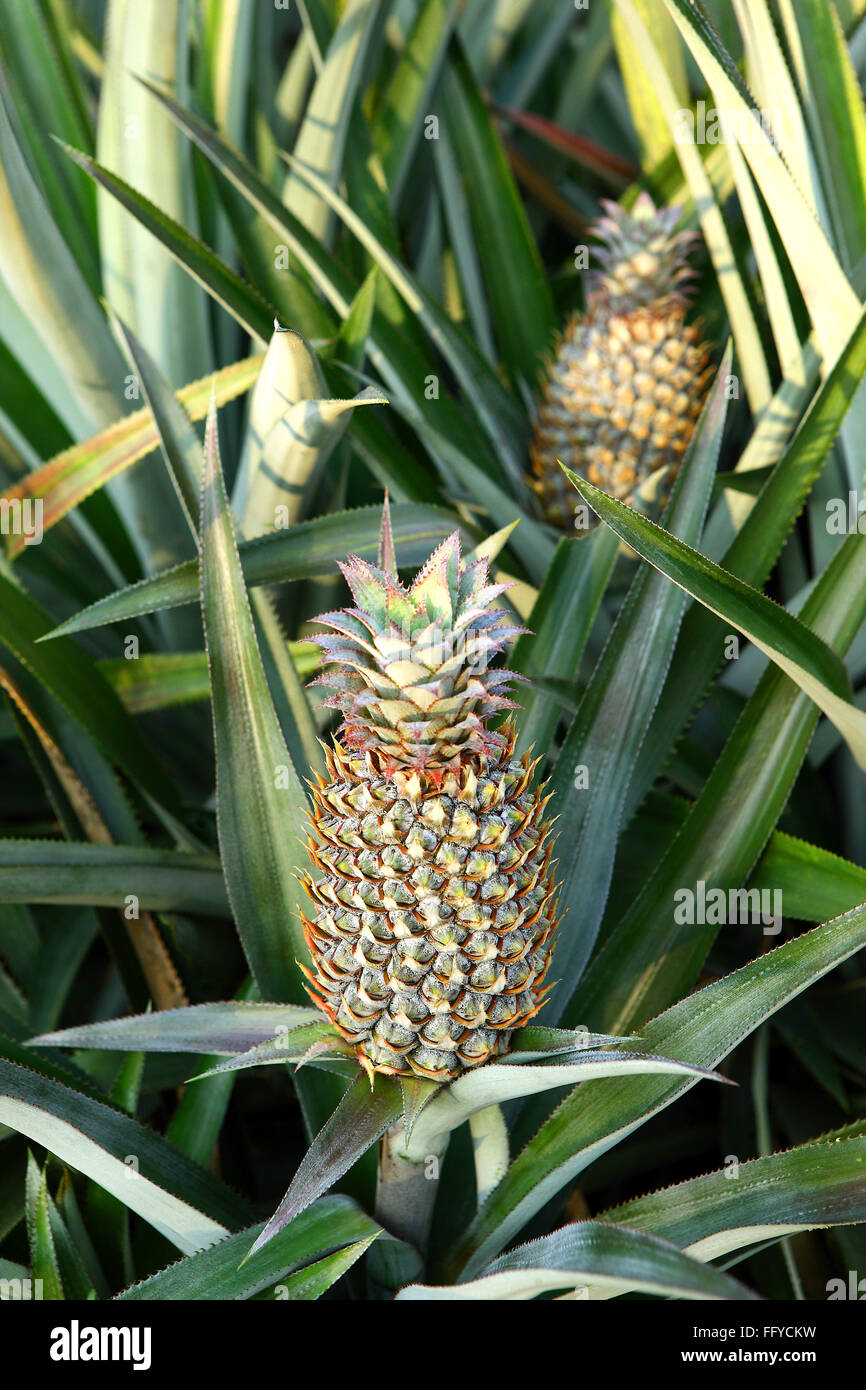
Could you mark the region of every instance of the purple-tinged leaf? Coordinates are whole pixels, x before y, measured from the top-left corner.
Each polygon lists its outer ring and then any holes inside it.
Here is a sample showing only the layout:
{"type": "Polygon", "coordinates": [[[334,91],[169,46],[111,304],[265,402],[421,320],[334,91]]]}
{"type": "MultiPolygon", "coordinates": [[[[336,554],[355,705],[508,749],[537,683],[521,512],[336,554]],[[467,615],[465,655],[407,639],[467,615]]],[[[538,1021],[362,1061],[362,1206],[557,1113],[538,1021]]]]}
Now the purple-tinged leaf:
{"type": "Polygon", "coordinates": [[[365,1075],[359,1075],[306,1153],[282,1202],[251,1248],[250,1257],[342,1177],[402,1114],[402,1095],[399,1085],[377,1074],[372,1087],[365,1075]]]}
{"type": "Polygon", "coordinates": [[[240,1054],[300,1026],[324,1021],[319,1010],[313,1007],[228,1000],[104,1021],[44,1034],[30,1040],[30,1046],[89,1047],[105,1050],[207,1054],[240,1054]]]}

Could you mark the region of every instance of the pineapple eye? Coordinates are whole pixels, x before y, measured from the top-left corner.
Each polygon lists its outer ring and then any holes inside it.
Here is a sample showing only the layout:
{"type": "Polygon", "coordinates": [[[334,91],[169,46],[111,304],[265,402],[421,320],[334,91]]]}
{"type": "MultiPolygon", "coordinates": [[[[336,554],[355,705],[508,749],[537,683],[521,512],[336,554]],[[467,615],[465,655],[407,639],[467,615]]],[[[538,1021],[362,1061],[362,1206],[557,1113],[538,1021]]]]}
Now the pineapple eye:
{"type": "Polygon", "coordinates": [[[513,887],[508,878],[499,874],[490,878],[482,885],[481,892],[482,899],[486,902],[495,902],[512,895],[514,891],[513,887]]]}
{"type": "Polygon", "coordinates": [[[360,832],[364,842],[370,845],[382,845],[388,843],[388,837],[385,829],[386,823],[382,817],[373,812],[364,817],[360,826],[360,832]]]}
{"type": "Polygon", "coordinates": [[[453,874],[459,872],[468,855],[465,847],[459,846],[449,841],[443,841],[435,855],[435,864],[448,874],[453,874]]]}
{"type": "Polygon", "coordinates": [[[451,820],[450,835],[453,839],[473,843],[477,842],[478,832],[478,822],[470,810],[464,806],[458,806],[455,810],[451,820]]]}
{"type": "Polygon", "coordinates": [[[464,870],[466,878],[484,883],[495,874],[497,867],[496,857],[488,851],[476,850],[468,854],[464,870]]]}
{"type": "Polygon", "coordinates": [[[437,848],[439,841],[434,831],[416,822],[406,837],[404,844],[406,851],[414,859],[422,861],[437,848]]]}
{"type": "Polygon", "coordinates": [[[479,837],[479,843],[497,848],[505,842],[508,836],[508,828],[505,819],[499,815],[485,815],[482,820],[479,837]]]}
{"type": "Polygon", "coordinates": [[[494,959],[480,963],[472,972],[470,976],[471,987],[475,990],[486,993],[497,993],[504,989],[506,982],[505,974],[497,960],[494,959]]]}
{"type": "Polygon", "coordinates": [[[414,866],[412,858],[396,845],[388,845],[381,854],[380,858],[383,866],[383,876],[390,876],[390,874],[397,874],[404,875],[409,873],[414,866]]]}
{"type": "Polygon", "coordinates": [[[441,867],[446,868],[445,863],[440,861],[440,854],[436,855],[435,866],[428,862],[419,864],[412,872],[411,881],[420,899],[428,894],[437,894],[445,881],[445,877],[443,873],[437,871],[441,862],[441,867]]]}

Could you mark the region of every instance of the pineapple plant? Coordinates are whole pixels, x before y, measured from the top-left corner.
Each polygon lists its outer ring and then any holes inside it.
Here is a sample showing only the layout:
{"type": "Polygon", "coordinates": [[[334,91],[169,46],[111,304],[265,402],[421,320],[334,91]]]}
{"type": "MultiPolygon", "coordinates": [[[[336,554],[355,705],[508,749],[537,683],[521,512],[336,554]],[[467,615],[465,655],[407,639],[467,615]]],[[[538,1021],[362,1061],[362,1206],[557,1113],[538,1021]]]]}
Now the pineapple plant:
{"type": "MultiPolygon", "coordinates": [[[[0,1027],[0,1295],[86,1302],[123,1327],[131,1302],[224,1300],[231,1334],[239,1301],[592,1299],[600,1330],[705,1326],[703,1302],[768,1298],[818,1304],[859,1291],[866,1207],[864,723],[866,556],[862,528],[826,524],[862,487],[864,115],[862,0],[767,7],[680,0],[491,7],[488,0],[353,0],[292,6],[197,0],[24,0],[0,8],[0,1027]],[[593,223],[601,246],[587,296],[571,254],[593,223]],[[643,513],[646,478],[663,473],[669,497],[662,526],[643,513]],[[702,143],[708,99],[730,112],[726,143],[702,143]],[[758,105],[782,114],[759,144],[750,137],[758,105]],[[588,538],[574,536],[575,505],[598,517],[588,538]],[[712,350],[691,316],[698,282],[712,350]]],[[[224,1344],[206,1336],[197,1349],[202,1367],[224,1344]]]]}
{"type": "Polygon", "coordinates": [[[605,214],[591,229],[602,244],[595,254],[600,267],[588,275],[586,313],[574,313],[557,343],[543,383],[531,451],[533,487],[547,521],[562,530],[574,526],[575,495],[559,463],[624,502],[658,469],[665,468],[670,486],[688,447],[713,373],[709,344],[702,341],[701,324],[687,321],[692,274],[687,258],[696,234],[676,230],[682,211],[679,207],[657,208],[648,192],[642,190],[630,211],[612,202],[604,202],[605,214]]]}
{"type": "Polygon", "coordinates": [[[507,1052],[512,1033],[539,1012],[553,947],[555,919],[549,822],[544,819],[545,798],[530,786],[534,767],[527,754],[516,758],[514,725],[490,730],[489,719],[512,705],[506,694],[512,674],[488,663],[522,631],[491,605],[508,586],[488,583],[487,559],[463,562],[458,531],[442,542],[407,588],[399,581],[386,499],[377,567],[355,556],[340,567],[357,606],[319,617],[334,633],[316,639],[334,670],[316,680],[337,690],[326,703],[344,715],[339,737],[327,752],[329,780],[318,778],[312,822],[317,842],[310,850],[318,876],[306,875],[305,887],[319,910],[304,928],[316,972],[311,995],[351,1045],[368,1073],[410,1074],[442,1082],[507,1052]]]}

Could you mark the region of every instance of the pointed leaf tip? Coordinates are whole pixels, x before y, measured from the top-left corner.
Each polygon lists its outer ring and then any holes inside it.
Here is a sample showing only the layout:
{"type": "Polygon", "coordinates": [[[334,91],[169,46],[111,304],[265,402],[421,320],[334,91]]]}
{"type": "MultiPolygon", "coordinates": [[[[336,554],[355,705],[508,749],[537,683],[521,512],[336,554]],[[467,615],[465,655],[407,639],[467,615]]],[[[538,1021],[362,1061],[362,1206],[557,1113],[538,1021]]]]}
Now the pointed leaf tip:
{"type": "Polygon", "coordinates": [[[375,1078],[361,1073],[344,1094],[336,1109],[314,1140],[296,1172],[280,1205],[258,1236],[249,1253],[254,1254],[344,1175],[369,1147],[376,1142],[390,1125],[402,1117],[402,1091],[390,1078],[380,1077],[381,1085],[374,1085],[375,1078]]]}
{"type": "Polygon", "coordinates": [[[384,499],[378,553],[378,567],[394,579],[398,579],[398,575],[390,512],[389,495],[386,489],[384,499]]]}
{"type": "Polygon", "coordinates": [[[210,401],[206,418],[204,445],[204,474],[214,474],[219,464],[219,449],[215,384],[212,382],[210,401]]]}

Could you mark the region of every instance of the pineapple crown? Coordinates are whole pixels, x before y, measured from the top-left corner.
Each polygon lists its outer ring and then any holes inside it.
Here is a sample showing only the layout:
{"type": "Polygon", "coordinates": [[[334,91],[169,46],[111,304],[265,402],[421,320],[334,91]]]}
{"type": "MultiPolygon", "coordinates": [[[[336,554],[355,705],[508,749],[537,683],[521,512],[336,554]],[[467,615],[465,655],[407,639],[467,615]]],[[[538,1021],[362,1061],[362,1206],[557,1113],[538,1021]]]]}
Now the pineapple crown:
{"type": "Polygon", "coordinates": [[[517,674],[488,664],[513,638],[527,630],[504,622],[509,613],[489,606],[509,585],[488,583],[487,559],[462,560],[459,532],[454,532],[434,551],[407,589],[398,577],[387,495],[382,518],[377,567],[354,555],[340,567],[357,606],[323,614],[314,620],[333,630],[314,639],[322,648],[325,661],[337,668],[313,681],[336,691],[323,704],[342,711],[345,719],[338,732],[346,751],[379,755],[386,776],[398,769],[427,769],[435,778],[459,769],[470,755],[495,760],[509,747],[507,738],[487,728],[485,721],[500,710],[517,707],[505,694],[517,674]]]}
{"type": "Polygon", "coordinates": [[[681,215],[681,207],[657,208],[649,194],[643,190],[629,211],[612,201],[601,201],[606,214],[594,224],[593,231],[603,244],[596,252],[596,258],[601,268],[591,274],[589,294],[594,302],[605,301],[620,312],[660,301],[686,303],[689,297],[688,285],[695,275],[686,258],[698,235],[694,231],[674,231],[681,215]]]}

